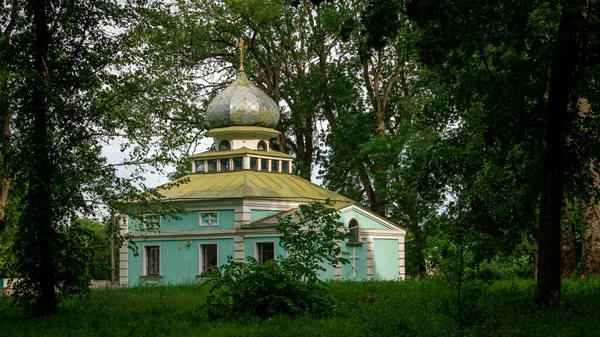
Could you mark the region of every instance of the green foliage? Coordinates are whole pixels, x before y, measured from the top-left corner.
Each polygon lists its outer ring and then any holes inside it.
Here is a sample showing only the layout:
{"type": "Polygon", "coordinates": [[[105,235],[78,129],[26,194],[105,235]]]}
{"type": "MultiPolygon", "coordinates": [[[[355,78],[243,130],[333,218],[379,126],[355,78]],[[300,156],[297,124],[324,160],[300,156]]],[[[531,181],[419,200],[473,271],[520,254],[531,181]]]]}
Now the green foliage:
{"type": "Polygon", "coordinates": [[[318,280],[318,271],[325,271],[324,265],[348,264],[349,260],[345,258],[339,243],[348,237],[348,233],[342,230],[344,225],[339,221],[340,216],[336,209],[332,207],[332,202],[326,199],[325,203],[314,201],[309,204],[299,205],[299,211],[284,216],[278,219],[277,231],[280,235],[280,245],[288,252],[283,262],[288,270],[299,280],[315,284],[318,280]]]}
{"type": "Polygon", "coordinates": [[[288,265],[285,259],[271,260],[262,265],[252,258],[248,257],[247,263],[235,262],[230,256],[228,263],[219,268],[220,273],[214,280],[206,302],[209,318],[213,320],[237,320],[244,321],[256,319],[260,320],[280,315],[294,317],[305,314],[317,317],[327,316],[333,313],[334,306],[333,301],[323,286],[313,282],[304,282],[297,277],[293,266],[288,265]]]}
{"type": "MultiPolygon", "coordinates": [[[[53,254],[57,281],[56,290],[59,295],[58,300],[59,304],[73,295],[82,295],[88,293],[94,267],[90,258],[95,254],[94,248],[91,244],[91,239],[94,235],[93,231],[85,226],[85,222],[74,221],[70,226],[62,226],[56,229],[51,253],[53,254]]],[[[20,281],[14,287],[14,301],[19,304],[30,314],[39,314],[40,307],[39,298],[42,282],[35,277],[40,277],[29,266],[42,258],[35,253],[35,249],[31,247],[32,243],[23,242],[24,234],[15,238],[12,254],[18,254],[24,251],[28,252],[27,256],[21,257],[15,261],[17,265],[13,268],[19,272],[20,281]]]]}
{"type": "Polygon", "coordinates": [[[541,308],[532,303],[535,293],[535,283],[531,280],[506,280],[487,283],[467,281],[464,288],[465,304],[465,328],[461,331],[458,326],[453,289],[444,280],[428,279],[421,281],[408,280],[403,282],[328,282],[323,285],[336,301],[337,309],[333,316],[322,318],[303,316],[293,319],[282,316],[260,321],[209,321],[207,308],[198,308],[206,299],[210,286],[205,284],[94,290],[81,301],[66,301],[64,313],[51,317],[32,319],[24,316],[18,307],[11,306],[8,299],[0,297],[0,311],[2,315],[2,332],[9,336],[31,336],[43,331],[45,336],[129,336],[133,334],[171,336],[178,335],[201,336],[344,336],[494,336],[595,336],[600,329],[598,306],[600,299],[600,279],[566,280],[563,285],[563,297],[560,309],[541,308]]]}
{"type": "Polygon", "coordinates": [[[335,309],[331,298],[318,279],[318,271],[325,270],[323,264],[335,265],[349,263],[343,256],[338,243],[349,235],[340,229],[344,226],[339,220],[339,213],[331,205],[329,201],[322,203],[314,201],[309,204],[300,206],[297,212],[280,218],[276,229],[280,235],[280,245],[287,251],[287,256],[268,261],[262,265],[249,255],[246,263],[236,261],[230,256],[227,263],[220,267],[213,281],[206,305],[211,320],[252,319],[264,319],[279,315],[294,317],[304,314],[318,317],[331,315],[335,309]]]}

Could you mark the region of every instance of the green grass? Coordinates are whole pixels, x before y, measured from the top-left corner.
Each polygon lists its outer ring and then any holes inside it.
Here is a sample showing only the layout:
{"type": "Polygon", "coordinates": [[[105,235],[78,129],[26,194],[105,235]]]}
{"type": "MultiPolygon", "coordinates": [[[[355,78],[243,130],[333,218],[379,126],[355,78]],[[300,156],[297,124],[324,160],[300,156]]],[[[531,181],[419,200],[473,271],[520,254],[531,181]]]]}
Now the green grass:
{"type": "Polygon", "coordinates": [[[337,303],[337,314],[324,320],[307,317],[292,319],[280,317],[261,322],[208,322],[206,311],[202,308],[208,288],[200,285],[169,286],[104,290],[95,290],[81,301],[75,300],[65,304],[60,314],[47,318],[25,318],[17,308],[10,306],[10,299],[0,297],[0,337],[9,336],[306,336],[551,336],[600,336],[600,279],[564,281],[563,296],[559,309],[537,307],[534,303],[536,284],[531,280],[500,281],[490,284],[474,281],[465,283],[463,295],[463,330],[459,325],[455,286],[440,280],[389,282],[332,282],[327,285],[337,303]]]}

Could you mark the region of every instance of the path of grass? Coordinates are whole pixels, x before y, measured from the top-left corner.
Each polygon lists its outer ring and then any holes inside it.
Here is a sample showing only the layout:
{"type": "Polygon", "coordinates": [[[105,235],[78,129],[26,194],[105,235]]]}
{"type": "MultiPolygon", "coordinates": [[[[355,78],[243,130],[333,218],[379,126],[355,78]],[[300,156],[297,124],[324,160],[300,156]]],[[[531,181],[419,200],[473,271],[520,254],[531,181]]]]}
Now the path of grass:
{"type": "MultiPolygon", "coordinates": [[[[202,307],[208,288],[200,285],[97,290],[83,300],[69,302],[60,314],[49,318],[32,319],[24,318],[16,308],[10,306],[8,298],[0,298],[0,337],[13,336],[295,336],[461,336],[461,331],[458,322],[456,296],[452,286],[440,280],[395,282],[331,282],[328,286],[338,305],[337,315],[326,319],[316,319],[305,317],[293,320],[281,317],[262,322],[231,322],[209,323],[202,307]]],[[[580,281],[568,281],[564,283],[563,298],[560,309],[541,309],[534,305],[535,285],[532,281],[500,281],[490,284],[471,282],[465,284],[464,303],[464,325],[462,335],[469,336],[600,336],[600,279],[580,281]]]]}

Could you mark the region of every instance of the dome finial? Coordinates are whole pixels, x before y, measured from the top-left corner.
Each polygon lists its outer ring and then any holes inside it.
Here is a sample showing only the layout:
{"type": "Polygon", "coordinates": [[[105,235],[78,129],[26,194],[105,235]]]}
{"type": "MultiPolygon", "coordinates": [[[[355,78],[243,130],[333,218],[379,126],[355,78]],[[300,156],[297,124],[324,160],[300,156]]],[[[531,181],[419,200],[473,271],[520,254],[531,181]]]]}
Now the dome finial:
{"type": "Polygon", "coordinates": [[[237,47],[240,51],[240,66],[239,71],[244,71],[243,62],[243,50],[248,48],[246,47],[248,46],[244,45],[242,37],[240,35],[239,40],[236,44],[236,49],[237,47]]]}

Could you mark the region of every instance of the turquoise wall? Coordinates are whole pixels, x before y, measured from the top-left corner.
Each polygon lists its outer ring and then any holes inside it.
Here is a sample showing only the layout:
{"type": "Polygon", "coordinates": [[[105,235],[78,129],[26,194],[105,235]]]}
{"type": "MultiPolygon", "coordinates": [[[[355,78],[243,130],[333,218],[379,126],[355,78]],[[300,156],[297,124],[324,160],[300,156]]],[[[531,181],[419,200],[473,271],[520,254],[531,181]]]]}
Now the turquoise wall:
{"type": "MultiPolygon", "coordinates": [[[[225,228],[234,228],[234,209],[230,210],[224,210],[214,211],[206,210],[190,212],[186,214],[179,214],[180,219],[177,219],[169,217],[161,217],[161,231],[186,230],[211,230],[225,228]],[[200,226],[199,219],[200,213],[218,213],[218,226],[200,226]]],[[[139,232],[139,221],[130,217],[129,218],[129,231],[134,232],[139,232]]]]}
{"type": "Polygon", "coordinates": [[[398,277],[398,239],[373,239],[374,280],[396,280],[398,277]]]}
{"type": "Polygon", "coordinates": [[[321,266],[325,268],[325,271],[319,271],[318,274],[318,278],[321,280],[333,280],[334,278],[334,267],[330,265],[326,264],[321,264],[321,266]]]}
{"type": "Polygon", "coordinates": [[[349,218],[353,217],[357,219],[359,223],[360,228],[391,230],[386,226],[382,225],[373,218],[364,215],[354,210],[350,210],[341,214],[341,219],[342,223],[347,224],[349,218]]]}
{"type": "Polygon", "coordinates": [[[343,280],[355,280],[359,281],[366,280],[367,273],[366,266],[366,237],[361,240],[362,246],[352,245],[347,245],[347,243],[342,243],[342,251],[346,252],[349,254],[343,257],[347,258],[350,262],[348,264],[342,265],[341,275],[343,280]],[[354,262],[356,267],[356,277],[354,277],[353,268],[353,260],[349,258],[354,255],[359,258],[354,262]]]}
{"type": "Polygon", "coordinates": [[[278,210],[269,210],[255,209],[251,209],[250,217],[250,221],[252,222],[277,214],[282,212],[278,210]]]}
{"type": "Polygon", "coordinates": [[[246,237],[244,240],[244,261],[246,261],[246,257],[249,256],[255,257],[254,252],[256,242],[274,241],[275,245],[275,257],[281,256],[285,257],[286,255],[285,251],[279,244],[279,237],[273,237],[266,237],[250,238],[246,237]]]}
{"type": "Polygon", "coordinates": [[[219,266],[226,264],[228,256],[233,256],[234,252],[234,244],[233,239],[205,239],[201,240],[190,240],[191,246],[186,245],[188,240],[150,240],[137,242],[139,254],[136,258],[130,250],[128,254],[128,271],[129,277],[128,282],[129,286],[141,284],[139,276],[143,275],[143,253],[145,245],[160,245],[160,272],[163,276],[162,283],[166,284],[177,283],[184,283],[194,281],[199,273],[199,260],[200,244],[218,243],[218,262],[219,266]]]}

